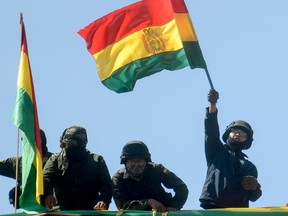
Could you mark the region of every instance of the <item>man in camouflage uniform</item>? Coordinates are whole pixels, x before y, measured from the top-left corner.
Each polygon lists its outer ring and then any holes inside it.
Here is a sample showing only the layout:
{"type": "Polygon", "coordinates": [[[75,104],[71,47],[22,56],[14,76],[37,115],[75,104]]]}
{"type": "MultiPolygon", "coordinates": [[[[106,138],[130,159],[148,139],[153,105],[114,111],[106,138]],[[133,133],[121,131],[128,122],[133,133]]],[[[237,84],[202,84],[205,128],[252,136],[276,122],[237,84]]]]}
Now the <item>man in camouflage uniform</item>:
{"type": "MultiPolygon", "coordinates": [[[[16,169],[17,157],[11,157],[4,160],[0,160],[0,175],[15,179],[16,179],[16,169]]],[[[47,141],[45,133],[42,129],[40,129],[41,143],[43,159],[43,167],[49,158],[51,157],[52,153],[48,151],[47,145],[47,141]]],[[[17,190],[17,203],[16,208],[19,208],[19,198],[21,194],[21,190],[22,172],[22,157],[18,157],[18,169],[17,190]]],[[[15,206],[15,199],[16,187],[13,187],[9,192],[9,202],[15,206]]]]}
{"type": "Polygon", "coordinates": [[[44,201],[45,205],[48,209],[52,209],[59,205],[60,210],[107,210],[111,201],[112,196],[111,187],[111,178],[105,162],[102,156],[92,153],[86,149],[87,139],[86,129],[79,126],[73,126],[64,130],[64,131],[60,139],[60,145],[61,149],[60,153],[53,155],[47,162],[43,170],[44,186],[44,201]]]}
{"type": "Polygon", "coordinates": [[[188,190],[186,184],[172,172],[171,172],[161,164],[151,162],[150,154],[146,145],[140,141],[130,141],[123,148],[121,156],[121,164],[125,164],[125,168],[118,170],[114,175],[112,179],[113,195],[114,200],[118,209],[131,210],[150,210],[154,209],[161,212],[180,210],[186,202],[188,195],[188,190]],[[173,197],[171,193],[166,192],[163,186],[169,189],[173,189],[175,193],[173,197]]]}

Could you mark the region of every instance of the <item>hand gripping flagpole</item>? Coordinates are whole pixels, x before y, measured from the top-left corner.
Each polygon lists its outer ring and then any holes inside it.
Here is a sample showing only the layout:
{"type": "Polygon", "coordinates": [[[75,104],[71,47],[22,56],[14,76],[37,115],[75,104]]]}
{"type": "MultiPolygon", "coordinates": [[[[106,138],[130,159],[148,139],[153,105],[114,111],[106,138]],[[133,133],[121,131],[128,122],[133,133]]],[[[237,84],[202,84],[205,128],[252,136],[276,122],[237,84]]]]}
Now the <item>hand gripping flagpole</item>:
{"type": "Polygon", "coordinates": [[[210,75],[208,70],[206,66],[205,68],[206,76],[207,76],[211,89],[215,89],[214,88],[210,75]]]}

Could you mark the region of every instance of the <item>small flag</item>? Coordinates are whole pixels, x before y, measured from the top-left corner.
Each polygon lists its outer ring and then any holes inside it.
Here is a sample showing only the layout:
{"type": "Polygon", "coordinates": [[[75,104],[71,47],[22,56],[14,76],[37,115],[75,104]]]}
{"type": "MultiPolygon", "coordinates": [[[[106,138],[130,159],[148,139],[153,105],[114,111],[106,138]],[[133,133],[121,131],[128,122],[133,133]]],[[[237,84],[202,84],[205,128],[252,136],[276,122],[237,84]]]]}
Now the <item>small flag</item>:
{"type": "Polygon", "coordinates": [[[184,0],[143,0],[117,10],[93,22],[77,32],[86,40],[88,50],[93,56],[97,65],[98,74],[103,84],[108,88],[118,93],[128,92],[133,90],[137,80],[142,78],[164,70],[178,70],[190,65],[191,68],[207,68],[201,51],[196,34],[187,10],[184,0]]]}
{"type": "Polygon", "coordinates": [[[43,195],[43,182],[42,163],[43,165],[42,156],[41,141],[37,109],[32,76],[28,53],[28,49],[25,28],[22,13],[20,18],[21,32],[21,41],[20,60],[17,84],[17,89],[16,100],[12,118],[14,123],[22,132],[22,192],[19,203],[21,208],[28,211],[47,211],[47,209],[40,205],[40,196],[43,195]]]}

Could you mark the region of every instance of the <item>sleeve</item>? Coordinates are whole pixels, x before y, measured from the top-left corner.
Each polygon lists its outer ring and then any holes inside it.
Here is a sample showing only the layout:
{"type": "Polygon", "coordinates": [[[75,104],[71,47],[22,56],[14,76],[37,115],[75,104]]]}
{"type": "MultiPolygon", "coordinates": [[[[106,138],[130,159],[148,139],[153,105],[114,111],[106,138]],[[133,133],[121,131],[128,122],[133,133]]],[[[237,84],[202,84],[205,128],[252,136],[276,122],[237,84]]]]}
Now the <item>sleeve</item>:
{"type": "MultiPolygon", "coordinates": [[[[11,178],[16,179],[16,164],[17,158],[15,157],[11,157],[13,158],[8,158],[4,160],[0,160],[0,175],[11,178]]],[[[18,182],[21,182],[21,171],[22,159],[23,158],[19,157],[18,170],[18,182]]]]}
{"type": "Polygon", "coordinates": [[[123,176],[123,172],[120,170],[113,175],[112,180],[112,188],[113,198],[115,203],[118,210],[122,209],[125,210],[150,210],[151,208],[148,204],[148,199],[134,200],[129,199],[128,195],[125,189],[123,176]]]}
{"type": "Polygon", "coordinates": [[[205,154],[208,167],[212,161],[213,161],[214,157],[217,152],[223,145],[219,137],[220,137],[219,127],[218,122],[218,117],[217,119],[218,113],[218,109],[217,111],[213,113],[209,113],[209,109],[207,106],[206,111],[206,115],[204,123],[205,129],[205,154]]]}
{"type": "Polygon", "coordinates": [[[100,180],[101,184],[100,191],[100,201],[102,201],[106,204],[107,208],[111,202],[112,196],[112,192],[111,177],[107,166],[105,161],[102,156],[99,157],[99,161],[101,168],[101,176],[100,180]]]}
{"type": "Polygon", "coordinates": [[[53,195],[53,190],[55,179],[57,167],[57,156],[55,155],[51,157],[50,157],[46,163],[43,169],[43,175],[44,193],[44,198],[49,195],[53,195]]]}
{"type": "Polygon", "coordinates": [[[253,202],[254,202],[259,199],[262,195],[262,191],[261,186],[258,182],[258,186],[256,190],[255,191],[251,191],[250,194],[249,200],[253,202]]]}
{"type": "MultiPolygon", "coordinates": [[[[254,202],[259,199],[262,195],[262,191],[261,186],[258,182],[258,186],[256,190],[252,191],[250,191],[249,198],[250,201],[254,202]]],[[[252,162],[248,161],[248,164],[250,168],[248,172],[249,172],[249,175],[251,175],[255,177],[257,180],[258,178],[258,172],[257,168],[252,162]]]]}
{"type": "Polygon", "coordinates": [[[122,176],[119,172],[118,170],[113,176],[112,179],[112,190],[113,198],[115,202],[116,206],[118,210],[123,209],[124,209],[123,207],[125,203],[126,201],[127,203],[127,199],[125,195],[125,191],[123,187],[122,176]]]}
{"type": "Polygon", "coordinates": [[[180,210],[186,202],[188,195],[189,192],[186,184],[177,176],[172,172],[171,172],[166,168],[163,165],[159,164],[159,167],[161,171],[161,179],[164,186],[169,189],[174,189],[172,190],[176,193],[175,194],[172,199],[172,206],[168,206],[168,207],[172,207],[180,210]]]}

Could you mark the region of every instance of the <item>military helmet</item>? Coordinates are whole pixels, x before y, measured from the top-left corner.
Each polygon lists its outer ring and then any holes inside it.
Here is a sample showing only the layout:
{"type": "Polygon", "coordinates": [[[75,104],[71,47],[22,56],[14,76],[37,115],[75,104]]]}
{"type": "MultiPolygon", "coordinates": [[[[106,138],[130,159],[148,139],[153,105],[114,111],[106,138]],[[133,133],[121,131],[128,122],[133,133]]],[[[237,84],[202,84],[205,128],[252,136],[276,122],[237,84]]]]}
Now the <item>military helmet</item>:
{"type": "Polygon", "coordinates": [[[80,126],[72,126],[70,127],[65,129],[61,137],[60,138],[60,146],[61,148],[65,147],[65,144],[70,142],[75,143],[79,146],[87,147],[86,146],[87,142],[88,142],[86,129],[80,126]]]}
{"type": "Polygon", "coordinates": [[[242,130],[246,132],[247,134],[247,140],[244,142],[246,143],[242,149],[249,149],[251,147],[253,139],[253,132],[252,128],[248,122],[241,120],[237,120],[232,122],[226,127],[226,129],[224,133],[222,136],[222,140],[225,142],[227,141],[229,133],[230,133],[232,128],[237,128],[242,130]]]}
{"type": "Polygon", "coordinates": [[[141,141],[130,141],[123,147],[122,152],[120,158],[120,164],[125,164],[127,160],[135,158],[143,158],[147,161],[145,162],[151,162],[151,155],[147,146],[141,141]]]}

